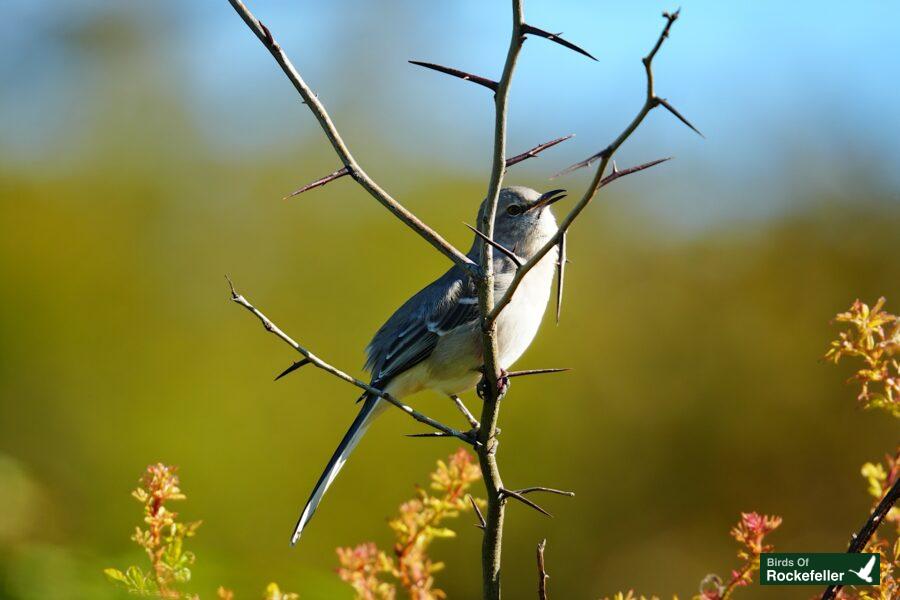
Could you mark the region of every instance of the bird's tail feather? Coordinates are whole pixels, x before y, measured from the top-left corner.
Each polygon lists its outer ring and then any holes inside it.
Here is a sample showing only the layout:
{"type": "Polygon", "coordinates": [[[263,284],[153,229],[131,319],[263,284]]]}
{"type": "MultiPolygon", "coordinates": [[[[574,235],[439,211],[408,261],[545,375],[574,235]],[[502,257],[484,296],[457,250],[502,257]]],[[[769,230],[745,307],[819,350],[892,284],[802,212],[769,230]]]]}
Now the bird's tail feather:
{"type": "Polygon", "coordinates": [[[374,419],[385,406],[385,402],[375,396],[368,394],[360,411],[335,451],[315,486],[297,522],[291,540],[291,546],[295,545],[299,539],[303,530],[311,518],[325,493],[340,471],[347,459],[362,437],[374,419]]]}

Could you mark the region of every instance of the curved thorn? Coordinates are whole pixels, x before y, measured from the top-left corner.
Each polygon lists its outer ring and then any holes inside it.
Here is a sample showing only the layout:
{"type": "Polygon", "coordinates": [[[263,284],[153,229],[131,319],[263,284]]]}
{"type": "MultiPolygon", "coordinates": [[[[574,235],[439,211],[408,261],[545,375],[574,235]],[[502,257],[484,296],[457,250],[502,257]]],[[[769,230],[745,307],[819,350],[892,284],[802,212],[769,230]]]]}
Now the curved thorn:
{"type": "Polygon", "coordinates": [[[430,69],[478,84],[492,90],[496,93],[500,84],[492,80],[472,74],[456,69],[432,63],[410,60],[408,63],[430,69]]]}
{"type": "Polygon", "coordinates": [[[515,491],[521,495],[523,495],[534,492],[539,492],[550,493],[563,496],[570,497],[574,497],[575,493],[571,491],[560,490],[552,488],[541,486],[535,486],[531,487],[525,488],[515,491]]]}
{"type": "Polygon", "coordinates": [[[560,37],[561,34],[554,34],[527,24],[523,24],[521,30],[524,35],[533,34],[544,38],[554,42],[589,58],[595,61],[598,61],[594,56],[578,46],[560,37]]]}

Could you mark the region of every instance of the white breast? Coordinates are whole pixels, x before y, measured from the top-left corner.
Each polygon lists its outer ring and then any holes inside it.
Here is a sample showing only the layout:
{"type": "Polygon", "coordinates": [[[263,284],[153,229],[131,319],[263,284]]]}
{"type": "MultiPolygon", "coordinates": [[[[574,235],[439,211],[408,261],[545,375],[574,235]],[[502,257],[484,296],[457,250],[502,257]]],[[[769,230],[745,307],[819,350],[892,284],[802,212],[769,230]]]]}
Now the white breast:
{"type": "MultiPolygon", "coordinates": [[[[555,248],[545,256],[525,277],[517,289],[509,305],[505,307],[497,321],[498,335],[499,359],[501,368],[508,369],[527,349],[536,335],[545,312],[551,293],[557,258],[557,252],[555,248]]],[[[498,276],[498,288],[505,290],[512,273],[498,276]]]]}

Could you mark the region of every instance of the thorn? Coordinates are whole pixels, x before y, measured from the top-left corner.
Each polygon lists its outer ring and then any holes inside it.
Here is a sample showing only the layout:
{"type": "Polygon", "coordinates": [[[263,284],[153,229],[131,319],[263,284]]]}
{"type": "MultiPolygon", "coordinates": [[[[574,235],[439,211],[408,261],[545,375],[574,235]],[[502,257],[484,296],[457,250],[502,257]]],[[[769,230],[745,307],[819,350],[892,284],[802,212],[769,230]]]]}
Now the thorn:
{"type": "MultiPolygon", "coordinates": [[[[613,172],[601,181],[600,187],[607,185],[618,178],[638,172],[671,160],[674,157],[667,157],[655,160],[622,170],[615,168],[613,172]]],[[[570,173],[576,170],[590,165],[601,157],[603,153],[601,152],[570,166],[551,177],[551,179],[570,173]]]]}
{"type": "Polygon", "coordinates": [[[692,124],[682,115],[666,100],[661,98],[657,98],[657,103],[665,108],[685,125],[703,138],[705,139],[705,136],[692,124]]]}
{"type": "Polygon", "coordinates": [[[318,179],[304,186],[284,197],[285,200],[303,193],[307,191],[327,184],[339,178],[350,174],[350,167],[345,166],[324,177],[318,179]]]}
{"type": "Polygon", "coordinates": [[[623,170],[615,170],[609,175],[601,180],[600,188],[611,183],[617,179],[652,167],[672,159],[672,157],[666,157],[664,158],[655,160],[623,170]]]}
{"type": "Polygon", "coordinates": [[[523,153],[507,159],[505,165],[506,168],[528,159],[535,157],[543,151],[572,138],[576,134],[570,134],[570,135],[558,138],[534,147],[523,153]]]}
{"type": "Polygon", "coordinates": [[[500,84],[492,80],[452,68],[432,63],[410,60],[409,63],[433,70],[469,81],[490,89],[496,93],[500,84]]]}
{"type": "Polygon", "coordinates": [[[271,32],[265,24],[261,20],[257,19],[257,22],[265,37],[265,40],[268,45],[274,45],[274,38],[271,32]]]}
{"type": "Polygon", "coordinates": [[[405,434],[405,437],[416,438],[422,438],[441,437],[439,438],[448,437],[452,437],[451,435],[440,431],[435,431],[433,432],[420,433],[410,434],[405,434]]]}
{"type": "Polygon", "coordinates": [[[534,509],[548,517],[552,518],[552,514],[551,514],[537,504],[517,492],[511,490],[501,489],[500,492],[501,497],[511,497],[534,509]]]}
{"type": "Polygon", "coordinates": [[[591,156],[584,160],[574,164],[556,173],[550,177],[551,180],[568,174],[576,170],[589,166],[598,160],[603,156],[603,152],[601,152],[591,156]]]}
{"type": "Polygon", "coordinates": [[[514,371],[508,372],[507,377],[511,378],[523,376],[558,373],[563,372],[571,371],[571,368],[547,368],[545,369],[538,369],[514,371]]]}
{"type": "Polygon", "coordinates": [[[618,170],[617,165],[615,160],[613,160],[612,163],[612,174],[617,174],[618,172],[618,170]]]}
{"type": "Polygon", "coordinates": [[[517,494],[523,495],[534,492],[542,492],[565,496],[570,497],[575,497],[575,493],[570,491],[560,490],[552,488],[541,486],[535,486],[527,488],[516,490],[517,494]]]}
{"type": "Polygon", "coordinates": [[[594,56],[578,46],[560,37],[561,34],[554,34],[527,24],[523,24],[521,30],[524,35],[533,34],[547,39],[585,56],[595,61],[597,60],[594,56]]]}
{"type": "Polygon", "coordinates": [[[563,295],[565,273],[565,269],[567,261],[566,256],[566,250],[567,232],[564,231],[559,241],[558,246],[557,273],[556,313],[556,323],[559,324],[560,320],[563,295]]]}
{"type": "Polygon", "coordinates": [[[285,370],[278,375],[274,380],[275,381],[280,379],[294,371],[299,369],[312,361],[307,358],[302,359],[302,360],[295,362],[285,370]]]}
{"type": "Polygon", "coordinates": [[[513,252],[488,237],[477,229],[464,222],[465,226],[474,232],[477,236],[509,258],[518,268],[522,267],[523,263],[522,259],[513,252]]]}
{"type": "Polygon", "coordinates": [[[479,522],[476,526],[483,530],[484,530],[486,526],[486,522],[484,517],[480,509],[471,494],[467,494],[467,497],[471,504],[478,518],[479,522]]]}

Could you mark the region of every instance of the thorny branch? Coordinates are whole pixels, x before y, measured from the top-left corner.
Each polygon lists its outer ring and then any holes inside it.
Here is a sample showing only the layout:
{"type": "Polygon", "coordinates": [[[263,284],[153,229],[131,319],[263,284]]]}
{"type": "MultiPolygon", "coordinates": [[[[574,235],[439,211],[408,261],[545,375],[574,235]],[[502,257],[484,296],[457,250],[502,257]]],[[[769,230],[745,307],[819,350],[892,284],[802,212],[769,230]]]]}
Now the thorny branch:
{"type": "Polygon", "coordinates": [[[392,197],[373,180],[360,166],[350,152],[322,103],[305,82],[266,26],[254,16],[241,0],[229,0],[230,4],[251,30],[269,51],[301,96],[304,102],[316,118],[332,146],[350,175],[372,196],[406,225],[421,236],[440,252],[456,263],[470,270],[476,269],[472,261],[392,197]]]}
{"type": "MultiPolygon", "coordinates": [[[[560,175],[588,166],[599,159],[600,163],[593,178],[581,199],[561,221],[557,233],[533,256],[516,272],[506,292],[489,313],[487,321],[491,323],[495,321],[505,306],[509,304],[514,293],[527,273],[539,263],[542,258],[556,247],[576,219],[593,199],[598,189],[604,185],[604,179],[609,183],[626,174],[625,171],[612,173],[609,178],[604,178],[606,169],[616,151],[631,135],[655,107],[662,106],[671,112],[693,130],[699,132],[665,100],[655,95],[652,62],[667,37],[672,26],[679,16],[679,10],[672,13],[662,13],[666,23],[659,37],[649,54],[642,59],[646,75],[647,83],[645,101],[635,117],[616,139],[601,151],[561,172],[560,175]]],[[[648,168],[663,161],[654,161],[626,171],[634,172],[648,168]]]]}
{"type": "Polygon", "coordinates": [[[532,34],[542,36],[589,56],[586,52],[555,36],[525,23],[523,8],[524,0],[512,0],[512,25],[508,50],[502,73],[494,93],[495,110],[494,141],[490,178],[485,200],[486,208],[478,225],[478,230],[482,239],[481,260],[481,274],[477,280],[478,302],[482,325],[483,369],[483,404],[478,439],[481,444],[478,452],[488,503],[482,548],[483,598],[493,600],[500,600],[500,570],[505,499],[503,485],[496,458],[498,442],[496,438],[499,413],[501,367],[498,362],[498,350],[496,320],[489,317],[495,309],[493,259],[494,224],[499,196],[506,167],[507,112],[509,91],[517,60],[526,36],[532,34]]]}
{"type": "MultiPolygon", "coordinates": [[[[679,13],[663,13],[667,24],[652,50],[643,60],[647,76],[647,95],[644,105],[629,126],[605,149],[572,168],[587,166],[599,158],[600,164],[583,197],[562,221],[559,230],[537,254],[520,264],[509,288],[499,301],[494,299],[493,232],[499,194],[506,169],[572,137],[559,138],[508,159],[506,155],[507,107],[510,87],[518,56],[527,35],[542,37],[593,59],[588,52],[554,34],[525,23],[522,0],[512,0],[512,28],[509,46],[501,77],[495,81],[436,64],[411,61],[415,64],[478,83],[494,92],[495,111],[494,140],[489,184],[485,200],[487,209],[478,225],[477,235],[482,239],[480,264],[476,264],[416,217],[375,183],[356,162],[320,101],[307,85],[269,31],[247,8],[241,0],[228,1],[272,55],[313,113],[343,164],[342,168],[294,192],[292,196],[349,175],[402,222],[417,233],[443,254],[467,270],[477,283],[484,355],[483,407],[479,426],[474,434],[458,432],[418,412],[382,391],[374,388],[323,361],[290,338],[232,288],[232,299],[258,317],[266,328],[303,355],[304,359],[291,366],[285,373],[310,364],[384,399],[437,431],[427,435],[440,437],[453,436],[473,445],[478,454],[487,493],[487,515],[478,512],[484,534],[482,552],[484,599],[500,599],[500,563],[505,499],[513,498],[548,515],[544,509],[525,497],[527,493],[540,491],[568,495],[572,494],[539,486],[517,491],[504,489],[496,459],[501,372],[498,357],[496,321],[528,271],[563,240],[572,223],[590,202],[599,188],[622,176],[648,168],[666,159],[618,172],[614,164],[612,174],[604,178],[606,168],[613,155],[653,108],[662,106],[691,128],[697,130],[664,99],[654,94],[651,64],[679,13]]],[[[513,376],[555,372],[560,369],[516,372],[513,376]]],[[[560,256],[560,268],[566,259],[560,256]]],[[[508,249],[496,248],[506,254],[508,249]]]]}
{"type": "Polygon", "coordinates": [[[327,372],[332,375],[385,400],[409,415],[414,419],[435,429],[442,436],[457,438],[477,448],[479,445],[470,434],[464,433],[447,426],[423,414],[383,391],[373,387],[324,361],[291,338],[255,307],[242,295],[237,292],[229,278],[229,283],[232,301],[246,309],[257,317],[267,331],[274,334],[302,355],[305,358],[288,369],[289,372],[306,364],[310,364],[327,372]]]}

